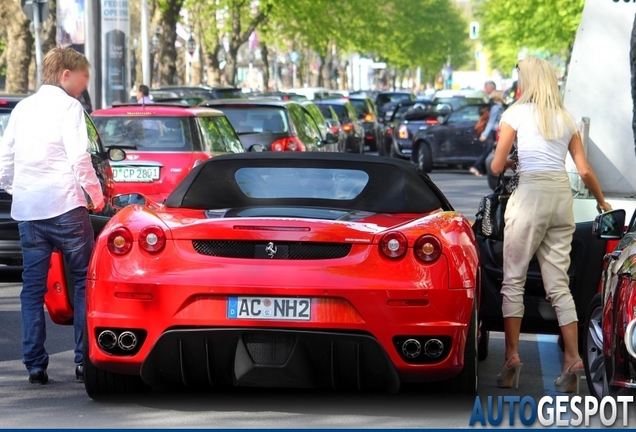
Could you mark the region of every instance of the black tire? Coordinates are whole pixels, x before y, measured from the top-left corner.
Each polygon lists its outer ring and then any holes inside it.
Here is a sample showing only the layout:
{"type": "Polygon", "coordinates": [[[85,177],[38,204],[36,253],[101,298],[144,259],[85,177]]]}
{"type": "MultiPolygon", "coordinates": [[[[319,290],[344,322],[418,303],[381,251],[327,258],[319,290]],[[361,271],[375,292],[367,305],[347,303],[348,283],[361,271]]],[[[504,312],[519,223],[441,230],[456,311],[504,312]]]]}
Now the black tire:
{"type": "Polygon", "coordinates": [[[417,162],[418,168],[422,171],[426,173],[430,173],[433,168],[433,162],[430,148],[426,142],[420,142],[417,157],[417,162]]]}
{"type": "Polygon", "coordinates": [[[483,361],[487,359],[489,352],[489,331],[485,330],[480,330],[478,340],[478,360],[483,361]]]}
{"type": "Polygon", "coordinates": [[[461,373],[457,376],[449,381],[447,387],[452,393],[463,395],[476,395],[478,388],[478,321],[476,305],[476,300],[474,304],[467,336],[464,357],[464,367],[461,373]]]}
{"type": "Polygon", "coordinates": [[[84,343],[83,347],[84,365],[84,383],[86,392],[90,398],[97,401],[108,399],[114,396],[128,396],[149,393],[151,388],[142,381],[140,376],[126,375],[113,373],[102,370],[93,365],[90,360],[88,351],[89,341],[89,336],[85,327],[84,334],[84,343]]]}
{"type": "Polygon", "coordinates": [[[605,360],[603,353],[602,311],[602,298],[600,293],[594,296],[588,308],[586,315],[584,329],[585,334],[583,338],[583,353],[582,357],[585,369],[586,379],[590,394],[600,400],[603,396],[604,392],[606,370],[605,367],[605,360]]]}

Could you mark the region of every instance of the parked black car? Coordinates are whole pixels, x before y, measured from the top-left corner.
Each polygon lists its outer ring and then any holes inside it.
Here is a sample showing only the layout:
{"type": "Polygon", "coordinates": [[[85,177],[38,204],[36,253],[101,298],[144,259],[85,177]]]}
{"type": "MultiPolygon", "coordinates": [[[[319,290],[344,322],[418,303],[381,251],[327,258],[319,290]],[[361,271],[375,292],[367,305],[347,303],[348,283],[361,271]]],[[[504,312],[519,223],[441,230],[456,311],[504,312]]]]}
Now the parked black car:
{"type": "Polygon", "coordinates": [[[382,129],[380,137],[380,144],[378,150],[379,156],[386,156],[391,154],[391,149],[394,134],[397,133],[398,127],[406,114],[415,108],[416,103],[412,101],[399,103],[392,108],[391,114],[381,126],[382,129]]]}
{"type": "Polygon", "coordinates": [[[353,96],[355,97],[349,97],[349,101],[355,109],[358,118],[361,122],[364,130],[364,143],[366,147],[368,145],[371,151],[377,151],[380,132],[380,125],[378,119],[377,109],[372,99],[370,98],[360,98],[353,96]]]}
{"type": "Polygon", "coordinates": [[[333,143],[325,144],[323,149],[328,152],[341,152],[341,137],[338,131],[334,132],[331,128],[331,125],[327,121],[319,107],[313,101],[307,101],[300,103],[310,114],[316,123],[320,131],[324,141],[327,142],[327,137],[331,134],[337,138],[337,142],[330,141],[333,143]]]}
{"type": "Polygon", "coordinates": [[[379,122],[382,123],[389,120],[392,116],[395,108],[398,104],[412,102],[416,99],[415,95],[409,92],[399,92],[381,92],[376,96],[375,103],[377,109],[379,122]]]}
{"type": "Polygon", "coordinates": [[[210,100],[201,105],[222,111],[226,116],[238,134],[245,149],[250,152],[252,146],[257,145],[263,146],[266,150],[277,151],[326,151],[325,146],[329,144],[337,144],[338,140],[337,136],[328,131],[324,137],[318,125],[307,109],[297,102],[253,99],[249,100],[210,100]]]}
{"type": "Polygon", "coordinates": [[[435,165],[458,165],[469,168],[483,152],[489,143],[479,141],[479,135],[475,129],[480,116],[479,109],[488,105],[486,104],[463,106],[447,116],[430,117],[435,112],[430,112],[428,117],[424,116],[424,123],[429,122],[428,127],[426,124],[418,126],[418,131],[414,133],[410,141],[404,134],[404,130],[415,125],[411,124],[400,124],[397,138],[394,142],[394,151],[400,155],[407,155],[410,148],[410,158],[423,172],[430,172],[435,165]]]}
{"type": "MultiPolygon", "coordinates": [[[[109,160],[120,161],[126,158],[125,151],[114,146],[105,151],[96,128],[89,115],[85,113],[85,117],[89,142],[89,150],[94,168],[102,186],[102,190],[107,203],[103,211],[98,214],[91,214],[90,218],[96,235],[97,235],[115,212],[110,203],[113,193],[114,182],[109,160]]],[[[13,265],[22,265],[22,253],[19,239],[18,222],[11,218],[11,208],[12,196],[0,188],[0,264],[13,265]]],[[[6,95],[0,94],[0,138],[4,135],[4,131],[12,111],[15,107],[27,95],[6,95]]],[[[34,128],[37,125],[34,119],[34,128]]]]}
{"type": "Polygon", "coordinates": [[[327,99],[323,100],[315,101],[316,105],[323,111],[331,108],[337,115],[343,131],[345,135],[345,142],[344,151],[349,152],[360,153],[364,153],[364,129],[352,104],[347,99],[327,99]]]}
{"type": "Polygon", "coordinates": [[[200,99],[198,103],[208,100],[219,99],[247,99],[247,97],[239,88],[223,86],[181,86],[175,85],[173,86],[164,86],[151,89],[150,94],[151,98],[156,102],[170,102],[178,100],[191,101],[190,104],[197,104],[195,99],[200,99]]]}

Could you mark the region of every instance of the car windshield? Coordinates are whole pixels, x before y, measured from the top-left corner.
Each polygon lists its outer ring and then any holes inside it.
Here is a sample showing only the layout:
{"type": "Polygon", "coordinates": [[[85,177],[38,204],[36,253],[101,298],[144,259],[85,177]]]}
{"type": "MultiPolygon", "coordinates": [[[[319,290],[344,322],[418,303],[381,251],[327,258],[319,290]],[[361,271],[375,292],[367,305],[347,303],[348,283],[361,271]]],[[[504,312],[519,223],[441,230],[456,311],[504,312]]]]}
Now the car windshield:
{"type": "Polygon", "coordinates": [[[330,110],[329,106],[323,105],[318,105],[319,108],[325,119],[332,119],[332,114],[330,110]]]}
{"type": "Polygon", "coordinates": [[[346,111],[344,106],[342,105],[330,105],[331,108],[335,111],[339,118],[340,119],[346,117],[346,111]]]}
{"type": "Polygon", "coordinates": [[[107,117],[95,116],[93,120],[106,147],[118,145],[134,145],[138,151],[156,152],[193,151],[189,118],[161,117],[132,118],[127,116],[121,117],[107,117]]]}
{"type": "Polygon", "coordinates": [[[4,113],[0,112],[0,139],[4,134],[4,132],[9,120],[10,114],[11,113],[4,113]]]}
{"type": "Polygon", "coordinates": [[[320,168],[268,168],[250,167],[238,169],[235,174],[235,179],[241,191],[249,198],[264,199],[299,198],[315,198],[335,200],[352,200],[356,198],[368,183],[369,177],[367,173],[360,170],[320,168]]]}
{"type": "Polygon", "coordinates": [[[383,94],[378,94],[376,102],[378,107],[388,103],[393,103],[406,102],[411,100],[411,97],[409,93],[387,93],[383,94]]]}
{"type": "Polygon", "coordinates": [[[470,98],[460,97],[454,96],[456,97],[439,98],[435,98],[432,103],[434,107],[433,110],[438,110],[441,104],[450,105],[453,111],[465,105],[472,104],[477,104],[484,103],[484,100],[480,98],[470,98]]]}
{"type": "Polygon", "coordinates": [[[287,117],[283,108],[273,107],[249,107],[245,106],[227,107],[215,107],[223,111],[238,134],[245,134],[269,132],[272,133],[287,133],[289,129],[287,117]]]}

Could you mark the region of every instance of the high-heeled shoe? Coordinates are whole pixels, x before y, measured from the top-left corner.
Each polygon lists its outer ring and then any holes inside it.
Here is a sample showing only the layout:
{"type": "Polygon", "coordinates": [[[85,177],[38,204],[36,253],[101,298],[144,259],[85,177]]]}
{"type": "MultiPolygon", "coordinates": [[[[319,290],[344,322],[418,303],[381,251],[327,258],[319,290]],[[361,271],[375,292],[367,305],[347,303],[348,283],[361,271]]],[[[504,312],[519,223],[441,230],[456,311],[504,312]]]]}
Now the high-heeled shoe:
{"type": "Polygon", "coordinates": [[[576,388],[576,393],[578,394],[580,390],[580,381],[585,372],[583,368],[572,371],[572,367],[583,360],[578,359],[574,362],[573,362],[563,374],[554,381],[555,389],[560,392],[568,393],[572,393],[576,388]]]}
{"type": "Polygon", "coordinates": [[[520,356],[518,354],[514,354],[507,359],[503,367],[501,373],[497,377],[497,383],[499,388],[511,388],[514,382],[515,389],[518,389],[519,378],[521,369],[524,364],[520,362],[509,366],[508,364],[512,358],[520,356]]]}

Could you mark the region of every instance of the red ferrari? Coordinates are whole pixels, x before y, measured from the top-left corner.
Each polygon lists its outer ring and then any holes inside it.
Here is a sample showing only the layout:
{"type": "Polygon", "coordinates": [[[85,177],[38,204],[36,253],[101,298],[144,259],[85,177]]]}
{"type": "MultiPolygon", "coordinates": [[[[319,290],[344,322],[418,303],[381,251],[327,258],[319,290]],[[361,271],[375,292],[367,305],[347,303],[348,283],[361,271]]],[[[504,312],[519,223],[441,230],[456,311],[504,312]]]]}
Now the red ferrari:
{"type": "MultiPolygon", "coordinates": [[[[394,159],[332,153],[260,153],[218,156],[194,168],[162,205],[129,205],[116,214],[99,235],[89,269],[85,350],[85,386],[90,398],[139,391],[168,382],[190,386],[242,386],[364,388],[379,387],[395,393],[403,382],[448,381],[448,388],[459,393],[475,393],[477,385],[478,254],[470,222],[455,211],[431,180],[411,163],[394,159]]],[[[65,295],[64,271],[54,264],[49,280],[51,295],[65,295]]]]}

